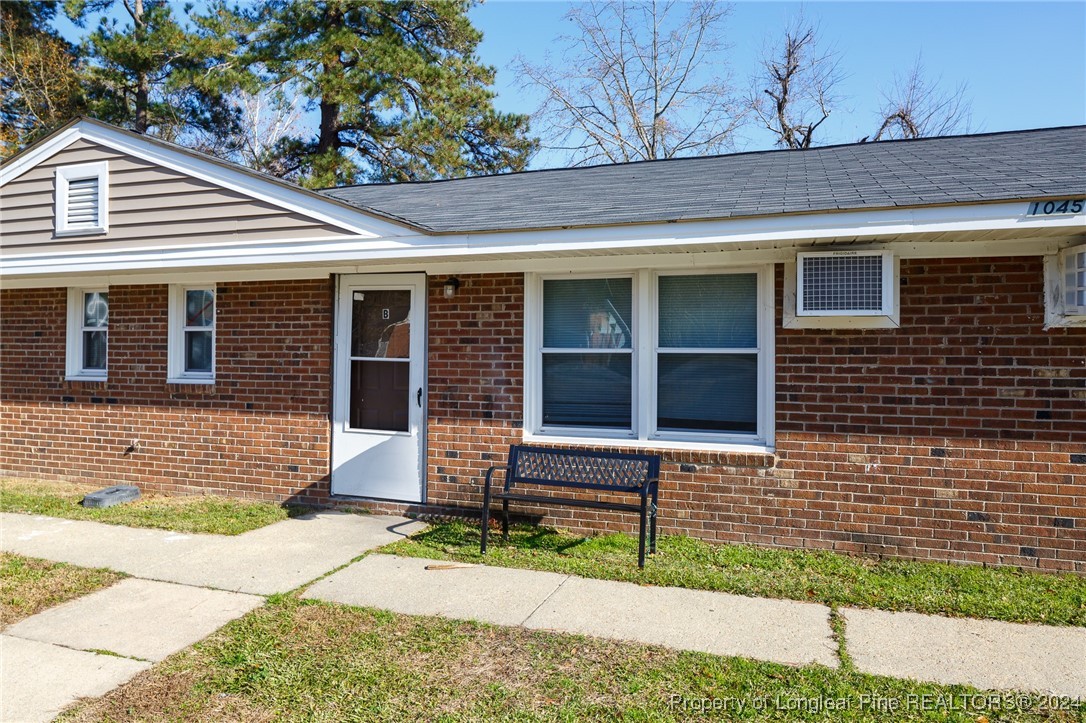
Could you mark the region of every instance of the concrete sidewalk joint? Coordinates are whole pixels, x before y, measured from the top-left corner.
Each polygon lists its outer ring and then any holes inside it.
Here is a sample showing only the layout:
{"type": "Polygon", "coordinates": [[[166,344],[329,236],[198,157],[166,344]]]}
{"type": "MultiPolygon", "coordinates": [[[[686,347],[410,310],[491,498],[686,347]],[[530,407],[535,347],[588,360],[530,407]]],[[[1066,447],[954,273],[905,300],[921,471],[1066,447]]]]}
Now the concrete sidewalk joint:
{"type": "Polygon", "coordinates": [[[0,634],[0,654],[4,662],[0,670],[0,720],[33,723],[50,720],[77,698],[99,696],[124,683],[137,674],[150,667],[152,663],[81,651],[41,642],[9,636],[0,634]]]}
{"type": "Polygon", "coordinates": [[[108,650],[128,657],[158,661],[202,639],[223,625],[263,604],[263,597],[133,578],[127,578],[110,587],[50,609],[14,624],[5,631],[6,635],[85,650],[108,650]]]}

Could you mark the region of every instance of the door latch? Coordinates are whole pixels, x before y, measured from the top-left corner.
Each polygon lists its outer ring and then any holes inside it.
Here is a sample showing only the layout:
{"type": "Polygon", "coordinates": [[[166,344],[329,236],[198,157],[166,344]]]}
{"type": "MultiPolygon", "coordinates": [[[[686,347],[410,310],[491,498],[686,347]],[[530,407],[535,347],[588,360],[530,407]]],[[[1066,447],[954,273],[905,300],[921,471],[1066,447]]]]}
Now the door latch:
{"type": "Polygon", "coordinates": [[[422,406],[422,399],[423,391],[421,387],[417,390],[417,404],[420,409],[422,406]]]}

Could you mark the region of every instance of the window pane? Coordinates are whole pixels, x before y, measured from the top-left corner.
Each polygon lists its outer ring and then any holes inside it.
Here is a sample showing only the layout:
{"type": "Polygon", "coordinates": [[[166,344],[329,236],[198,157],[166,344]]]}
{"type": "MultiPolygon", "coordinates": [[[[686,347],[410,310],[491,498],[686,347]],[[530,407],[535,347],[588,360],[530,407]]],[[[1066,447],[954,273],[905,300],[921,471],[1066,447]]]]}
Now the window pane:
{"type": "Polygon", "coordinates": [[[185,372],[211,372],[213,355],[213,335],[211,331],[186,331],[185,336],[185,372]]]}
{"type": "Polygon", "coordinates": [[[185,327],[209,327],[214,325],[214,292],[210,290],[186,290],[186,314],[185,327]]]}
{"type": "Polygon", "coordinates": [[[107,331],[103,330],[83,331],[83,369],[92,370],[105,370],[107,363],[107,331]]]}
{"type": "Polygon", "coordinates": [[[543,347],[606,349],[631,348],[632,342],[632,278],[614,278],[610,279],[575,279],[545,280],[543,290],[544,300],[543,347]]]}
{"type": "Polygon", "coordinates": [[[357,357],[406,358],[410,357],[410,325],[409,319],[411,294],[410,290],[366,290],[353,292],[351,355],[357,357]]]}
{"type": "Polygon", "coordinates": [[[93,292],[84,294],[84,327],[105,327],[108,323],[108,292],[93,292]]]}
{"type": "Polygon", "coordinates": [[[632,429],[632,355],[627,353],[590,353],[586,354],[543,354],[543,425],[598,427],[632,429]]]}
{"type": "Polygon", "coordinates": [[[415,402],[409,394],[410,374],[410,362],[404,361],[351,360],[349,427],[356,429],[368,429],[392,431],[409,431],[409,405],[415,402]]]}
{"type": "Polygon", "coordinates": [[[757,348],[757,274],[723,274],[718,275],[664,276],[659,277],[659,346],[665,348],[757,348]]]}
{"type": "Polygon", "coordinates": [[[660,354],[658,358],[658,430],[757,433],[758,376],[756,354],[660,354]]]}

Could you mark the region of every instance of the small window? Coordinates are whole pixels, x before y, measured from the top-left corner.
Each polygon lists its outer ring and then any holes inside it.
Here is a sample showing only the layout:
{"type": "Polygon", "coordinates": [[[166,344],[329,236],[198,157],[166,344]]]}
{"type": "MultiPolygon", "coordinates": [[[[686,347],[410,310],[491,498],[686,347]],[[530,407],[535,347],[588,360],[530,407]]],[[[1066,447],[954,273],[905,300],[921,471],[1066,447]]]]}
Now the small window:
{"type": "Polygon", "coordinates": [[[215,366],[215,344],[216,290],[212,287],[189,287],[171,286],[169,345],[169,382],[197,383],[213,381],[215,366]]]}
{"type": "Polygon", "coordinates": [[[1067,316],[1086,316],[1086,247],[1080,246],[1067,249],[1061,254],[1063,311],[1067,316]]]}
{"type": "Polygon", "coordinates": [[[98,380],[105,379],[107,372],[109,310],[109,295],[106,289],[70,289],[68,300],[67,378],[98,380]]]}
{"type": "Polygon", "coordinates": [[[100,162],[59,168],[56,172],[56,235],[65,235],[101,234],[108,231],[107,211],[108,207],[108,162],[100,162]]]}
{"type": "Polygon", "coordinates": [[[893,256],[886,252],[833,251],[835,252],[801,253],[797,254],[796,316],[889,316],[893,314],[893,256]]]}
{"type": "Polygon", "coordinates": [[[1043,261],[1044,275],[1044,328],[1049,329],[1065,327],[1086,327],[1086,245],[1079,244],[1045,256],[1043,261]]]}
{"type": "Polygon", "coordinates": [[[632,311],[632,277],[612,278],[547,279],[543,281],[542,420],[543,427],[563,427],[632,430],[633,335],[630,327],[632,311]]]}

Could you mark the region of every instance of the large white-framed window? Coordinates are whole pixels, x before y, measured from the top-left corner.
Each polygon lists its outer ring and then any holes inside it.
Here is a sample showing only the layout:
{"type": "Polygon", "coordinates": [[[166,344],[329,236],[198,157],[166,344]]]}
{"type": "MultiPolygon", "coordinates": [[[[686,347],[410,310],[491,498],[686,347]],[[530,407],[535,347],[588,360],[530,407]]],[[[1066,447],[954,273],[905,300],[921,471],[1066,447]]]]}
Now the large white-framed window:
{"type": "Polygon", "coordinates": [[[109,310],[109,296],[107,288],[68,288],[68,313],[66,355],[66,378],[70,380],[102,381],[107,377],[109,310]]]}
{"type": "Polygon", "coordinates": [[[587,274],[529,274],[526,279],[525,360],[525,437],[530,438],[667,447],[769,449],[773,441],[773,268],[767,267],[666,271],[647,269],[587,274]]]}
{"type": "Polygon", "coordinates": [[[108,161],[60,167],[55,171],[55,233],[59,236],[64,236],[107,233],[108,229],[108,161]]]}
{"type": "Polygon", "coordinates": [[[1063,249],[1060,253],[1045,257],[1045,315],[1046,327],[1079,326],[1086,326],[1086,245],[1078,245],[1063,249]]]}
{"type": "Polygon", "coordinates": [[[170,289],[168,343],[168,383],[213,383],[215,376],[216,316],[216,288],[212,285],[189,286],[185,285],[172,285],[170,289]]]}

